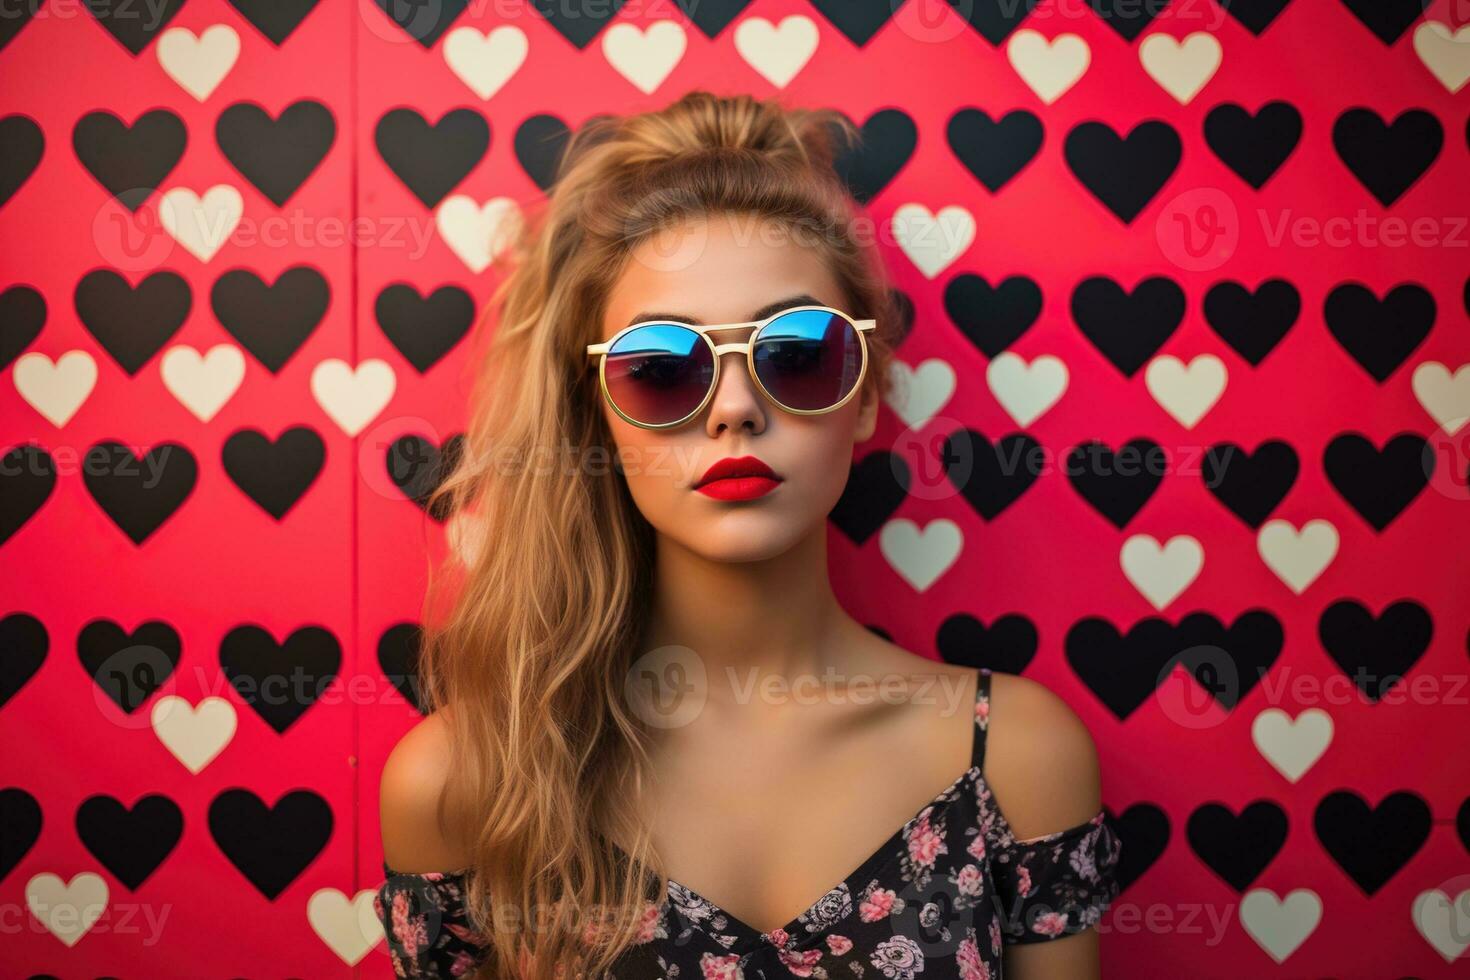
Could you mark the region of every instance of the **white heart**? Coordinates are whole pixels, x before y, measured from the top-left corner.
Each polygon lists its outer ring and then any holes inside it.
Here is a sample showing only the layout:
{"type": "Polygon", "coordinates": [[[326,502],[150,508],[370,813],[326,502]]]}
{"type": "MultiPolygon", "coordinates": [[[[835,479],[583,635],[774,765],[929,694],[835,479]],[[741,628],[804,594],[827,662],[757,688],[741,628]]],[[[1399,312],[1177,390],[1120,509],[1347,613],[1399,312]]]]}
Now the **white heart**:
{"type": "Polygon", "coordinates": [[[932,521],[922,530],[912,521],[905,519],[891,520],[884,525],[880,534],[880,550],[890,565],[918,592],[924,592],[955,563],[963,547],[963,536],[958,524],[947,519],[940,518],[932,521]]]}
{"type": "Polygon", "coordinates": [[[1061,34],[1049,41],[1039,32],[1031,29],[1023,29],[1016,32],[1007,46],[1008,59],[1014,70],[1043,103],[1050,105],[1079,81],[1088,69],[1090,62],[1090,50],[1085,40],[1077,34],[1067,33],[1061,34]]]}
{"type": "Polygon", "coordinates": [[[1264,758],[1290,782],[1295,783],[1320,759],[1330,745],[1334,735],[1334,726],[1330,715],[1322,709],[1310,708],[1303,711],[1293,720],[1287,712],[1278,708],[1268,708],[1257,715],[1252,725],[1252,736],[1255,746],[1264,758]]]}
{"type": "Polygon", "coordinates": [[[816,52],[819,42],[818,28],[812,19],[803,15],[790,15],[781,20],[779,27],[761,17],[747,17],[735,28],[734,41],[737,51],[751,67],[778,88],[784,88],[807,63],[816,52]]]}
{"type": "Polygon", "coordinates": [[[1446,365],[1432,360],[1417,366],[1413,372],[1411,385],[1415,395],[1423,408],[1449,435],[1453,435],[1470,420],[1470,363],[1460,365],[1452,376],[1446,365]]]}
{"type": "Polygon", "coordinates": [[[1006,350],[991,360],[986,373],[987,384],[996,400],[1021,427],[1028,426],[1057,403],[1066,391],[1069,381],[1068,369],[1060,359],[1051,355],[1039,355],[1029,364],[1017,354],[1006,350]]]}
{"type": "Polygon", "coordinates": [[[1452,963],[1470,947],[1470,889],[1463,890],[1452,900],[1445,892],[1438,889],[1431,889],[1417,895],[1412,905],[1412,918],[1419,933],[1446,961],[1452,963]]]}
{"type": "Polygon", "coordinates": [[[173,756],[193,774],[198,774],[230,743],[237,729],[237,715],[229,700],[218,696],[204,697],[196,707],[178,695],[168,695],[157,700],[151,710],[150,721],[154,733],[173,756]]]}
{"type": "Polygon", "coordinates": [[[1283,901],[1268,889],[1260,888],[1246,893],[1240,904],[1240,917],[1243,926],[1252,939],[1279,964],[1285,961],[1315,930],[1322,917],[1322,903],[1317,894],[1309,889],[1297,889],[1287,894],[1283,901]]]}
{"type": "Polygon", "coordinates": [[[957,204],[941,208],[937,215],[922,204],[910,203],[902,205],[896,209],[891,220],[891,226],[895,239],[905,254],[927,278],[933,279],[969,248],[976,236],[976,223],[972,213],[957,204]]]}
{"type": "Polygon", "coordinates": [[[241,48],[240,38],[236,31],[226,24],[213,24],[197,36],[186,28],[178,27],[168,29],[160,36],[156,46],[157,57],[163,71],[181,87],[201,102],[205,101],[236,64],[241,48]]]}
{"type": "Polygon", "coordinates": [[[231,235],[243,215],[243,199],[238,190],[228,184],[219,184],[208,189],[202,198],[188,187],[175,188],[162,195],[159,206],[159,218],[166,231],[181,245],[202,262],[208,262],[231,235]]]}
{"type": "Polygon", "coordinates": [[[1283,519],[1273,519],[1261,527],[1257,539],[1258,551],[1265,564],[1299,596],[1328,567],[1338,552],[1339,536],[1334,525],[1323,519],[1309,520],[1299,531],[1289,522],[1283,519]]]}
{"type": "Polygon", "coordinates": [[[1158,540],[1148,534],[1136,534],[1125,541],[1120,554],[1121,565],[1126,576],[1139,592],[1161,611],[1189,586],[1201,572],[1204,560],[1204,552],[1198,540],[1188,535],[1176,535],[1161,547],[1158,540]]]}
{"type": "Polygon", "coordinates": [[[334,888],[324,888],[314,892],[308,901],[307,912],[308,921],[320,939],[349,966],[354,966],[375,946],[384,938],[384,931],[373,905],[376,889],[361,889],[351,901],[342,891],[334,888]]]}
{"type": "Polygon", "coordinates": [[[687,45],[686,31],[673,20],[661,20],[650,24],[646,31],[642,31],[635,25],[625,21],[613,25],[604,33],[602,45],[604,56],[611,66],[636,87],[646,94],[651,94],[662,84],[684,56],[687,45]]]}
{"type": "Polygon", "coordinates": [[[354,369],[341,359],[325,359],[313,369],[310,385],[313,395],[326,414],[336,422],[348,436],[356,436],[388,405],[396,387],[396,378],[390,365],[382,359],[370,359],[362,362],[354,369]]]}
{"type": "Polygon", "coordinates": [[[41,352],[29,352],[15,361],[13,379],[17,390],[23,399],[58,428],[62,427],[73,417],[95,388],[98,372],[95,360],[85,350],[73,350],[65,353],[54,362],[41,352]]]}
{"type": "Polygon", "coordinates": [[[443,202],[436,214],[436,225],[440,235],[453,252],[474,272],[480,273],[513,242],[521,227],[521,210],[512,198],[501,196],[490,199],[482,205],[467,195],[452,195],[443,202]]]}
{"type": "Polygon", "coordinates": [[[1222,395],[1227,383],[1227,372],[1223,360],[1212,354],[1201,354],[1192,359],[1187,367],[1177,358],[1171,355],[1161,355],[1151,360],[1145,372],[1145,385],[1158,403],[1185,428],[1192,428],[1222,395]]]}
{"type": "Polygon", "coordinates": [[[473,514],[459,509],[447,520],[445,528],[447,541],[451,551],[460,563],[467,567],[472,567],[477,563],[482,552],[486,530],[485,522],[473,514]]]}
{"type": "Polygon", "coordinates": [[[1219,41],[1209,32],[1199,31],[1188,35],[1181,41],[1166,33],[1153,33],[1143,40],[1139,47],[1139,57],[1145,72],[1181,104],[1188,104],[1219,69],[1223,54],[1219,41]]]}
{"type": "Polygon", "coordinates": [[[1426,21],[1414,31],[1413,44],[1416,54],[1433,75],[1453,94],[1458,92],[1470,78],[1470,24],[1461,25],[1452,35],[1448,26],[1438,21],[1426,21]]]}
{"type": "Polygon", "coordinates": [[[953,367],[941,358],[931,358],[924,361],[916,368],[896,359],[891,363],[890,374],[893,385],[887,403],[909,428],[917,429],[927,423],[948,403],[958,385],[953,367]]]}
{"type": "Polygon", "coordinates": [[[193,414],[203,422],[209,422],[237,391],[243,382],[246,369],[245,359],[239,348],[229,344],[217,344],[201,356],[197,350],[186,345],[177,345],[166,351],[161,361],[161,374],[166,389],[193,414]]]}
{"type": "Polygon", "coordinates": [[[90,930],[106,909],[109,897],[109,890],[105,880],[95,873],[81,871],[67,883],[54,873],[39,873],[28,881],[25,889],[27,904],[33,915],[54,935],[68,947],[73,947],[90,930]]]}
{"type": "Polygon", "coordinates": [[[502,25],[484,34],[471,27],[456,28],[446,36],[443,46],[443,55],[450,70],[481,99],[488,100],[521,68],[528,56],[529,42],[524,31],[512,25],[502,25]]]}

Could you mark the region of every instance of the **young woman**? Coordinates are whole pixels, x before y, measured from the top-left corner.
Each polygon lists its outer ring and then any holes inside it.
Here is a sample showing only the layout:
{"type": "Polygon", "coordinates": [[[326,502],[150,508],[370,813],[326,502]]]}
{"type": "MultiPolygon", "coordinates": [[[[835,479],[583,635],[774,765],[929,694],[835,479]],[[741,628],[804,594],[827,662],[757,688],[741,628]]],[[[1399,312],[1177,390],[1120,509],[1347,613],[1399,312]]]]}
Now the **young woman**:
{"type": "Polygon", "coordinates": [[[420,669],[432,712],[395,746],[381,778],[385,878],[377,902],[397,975],[562,978],[995,978],[1084,980],[1099,973],[1095,923],[1116,893],[1117,837],[1102,813],[1095,749],[1083,724],[1058,698],[1028,679],[943,664],[887,643],[840,607],[827,576],[827,517],[843,492],[855,447],[875,432],[898,321],[870,233],[834,171],[832,138],[857,135],[840,114],[695,92],[657,113],[593,119],[571,141],[545,211],[511,251],[511,270],[491,305],[500,310],[458,466],[437,492],[460,529],[459,565],[430,592],[448,599],[425,631],[420,669]]]}

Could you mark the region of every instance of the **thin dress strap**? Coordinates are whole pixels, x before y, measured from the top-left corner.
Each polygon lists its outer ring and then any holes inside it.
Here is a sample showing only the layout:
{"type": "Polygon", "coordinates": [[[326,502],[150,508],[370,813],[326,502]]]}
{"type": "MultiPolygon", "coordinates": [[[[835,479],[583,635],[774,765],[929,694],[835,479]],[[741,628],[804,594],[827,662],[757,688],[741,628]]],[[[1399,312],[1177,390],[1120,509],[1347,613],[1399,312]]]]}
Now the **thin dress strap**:
{"type": "Polygon", "coordinates": [[[976,768],[983,768],[990,703],[990,692],[991,670],[987,668],[980,668],[978,673],[974,709],[974,728],[971,767],[976,768]]]}

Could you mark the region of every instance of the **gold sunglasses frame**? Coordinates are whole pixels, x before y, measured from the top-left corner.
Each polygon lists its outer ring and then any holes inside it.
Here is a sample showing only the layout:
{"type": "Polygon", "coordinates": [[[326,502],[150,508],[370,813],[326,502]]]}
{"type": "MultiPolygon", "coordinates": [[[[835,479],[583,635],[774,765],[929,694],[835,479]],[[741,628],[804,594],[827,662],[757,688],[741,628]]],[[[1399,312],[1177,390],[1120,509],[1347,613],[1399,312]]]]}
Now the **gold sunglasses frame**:
{"type": "Polygon", "coordinates": [[[598,369],[599,383],[603,397],[617,415],[632,425],[651,430],[671,429],[683,425],[700,414],[711,400],[719,382],[723,355],[727,353],[745,353],[748,373],[764,397],[779,409],[797,415],[817,415],[826,414],[841,408],[859,391],[866,376],[869,362],[868,346],[864,334],[875,329],[876,319],[858,320],[835,308],[817,305],[808,305],[783,309],[761,320],[709,325],[693,324],[669,320],[649,320],[629,325],[604,342],[587,345],[587,355],[599,357],[598,369]],[[608,390],[605,371],[608,352],[618,340],[630,331],[652,325],[672,325],[688,329],[699,334],[713,354],[714,370],[708,389],[698,407],[682,418],[670,423],[649,424],[630,417],[622,411],[608,390]],[[862,358],[859,375],[851,390],[838,402],[826,408],[806,410],[792,408],[777,400],[760,380],[754,365],[754,342],[764,328],[781,317],[803,311],[820,311],[835,314],[848,322],[854,329],[858,338],[862,358]],[[755,327],[747,341],[716,344],[710,336],[712,332],[755,327]]]}

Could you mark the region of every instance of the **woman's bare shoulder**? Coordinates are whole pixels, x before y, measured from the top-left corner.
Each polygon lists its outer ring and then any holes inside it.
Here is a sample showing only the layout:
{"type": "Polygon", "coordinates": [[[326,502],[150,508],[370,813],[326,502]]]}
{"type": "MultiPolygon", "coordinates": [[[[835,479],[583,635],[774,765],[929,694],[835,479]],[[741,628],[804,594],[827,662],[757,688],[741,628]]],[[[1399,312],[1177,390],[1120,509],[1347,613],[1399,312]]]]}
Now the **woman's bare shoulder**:
{"type": "Polygon", "coordinates": [[[400,738],[385,762],[380,781],[380,819],[385,861],[393,870],[411,873],[458,870],[464,867],[467,855],[450,843],[439,819],[438,806],[449,776],[450,730],[442,710],[424,718],[400,738]]]}
{"type": "Polygon", "coordinates": [[[996,802],[1018,838],[1030,838],[1073,827],[1092,818],[1101,809],[1099,764],[1095,744],[1086,725],[1063,699],[1042,684],[1020,675],[997,673],[992,675],[985,761],[986,781],[995,792],[996,802]]]}

